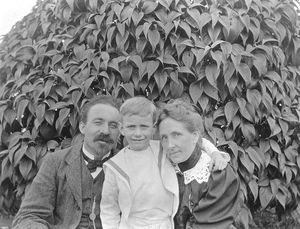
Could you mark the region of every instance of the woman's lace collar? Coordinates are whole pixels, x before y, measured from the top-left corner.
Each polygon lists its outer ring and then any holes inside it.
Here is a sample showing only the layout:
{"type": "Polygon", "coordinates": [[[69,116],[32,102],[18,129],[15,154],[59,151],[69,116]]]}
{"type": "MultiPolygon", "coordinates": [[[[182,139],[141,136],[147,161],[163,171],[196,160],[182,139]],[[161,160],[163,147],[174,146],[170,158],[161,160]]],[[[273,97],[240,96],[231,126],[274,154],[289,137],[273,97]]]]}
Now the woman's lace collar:
{"type": "Polygon", "coordinates": [[[210,172],[209,168],[211,160],[211,158],[206,152],[202,151],[201,155],[198,161],[195,165],[195,166],[189,169],[182,172],[178,166],[177,164],[177,168],[174,169],[182,173],[184,177],[184,182],[185,184],[189,184],[191,181],[195,180],[200,184],[204,182],[208,182],[210,176],[210,172]]]}

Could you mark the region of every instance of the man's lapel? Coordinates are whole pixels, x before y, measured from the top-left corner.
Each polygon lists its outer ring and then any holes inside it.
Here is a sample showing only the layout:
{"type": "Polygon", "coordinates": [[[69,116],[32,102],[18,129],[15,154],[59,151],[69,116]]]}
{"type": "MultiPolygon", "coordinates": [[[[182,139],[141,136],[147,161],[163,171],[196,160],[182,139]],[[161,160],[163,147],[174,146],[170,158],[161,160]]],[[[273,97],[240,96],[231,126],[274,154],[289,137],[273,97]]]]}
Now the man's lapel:
{"type": "Polygon", "coordinates": [[[81,149],[82,145],[77,145],[79,146],[73,148],[74,150],[70,153],[66,159],[66,161],[68,165],[66,174],[67,180],[75,199],[77,202],[79,207],[82,208],[82,192],[81,173],[81,162],[80,158],[81,154],[81,149]]]}

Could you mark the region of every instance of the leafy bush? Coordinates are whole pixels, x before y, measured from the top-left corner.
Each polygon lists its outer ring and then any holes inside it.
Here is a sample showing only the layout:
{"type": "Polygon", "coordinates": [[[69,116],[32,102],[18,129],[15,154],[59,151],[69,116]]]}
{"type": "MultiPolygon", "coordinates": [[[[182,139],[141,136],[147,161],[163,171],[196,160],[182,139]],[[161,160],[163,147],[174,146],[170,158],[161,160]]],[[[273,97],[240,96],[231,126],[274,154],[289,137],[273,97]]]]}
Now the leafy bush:
{"type": "MultiPolygon", "coordinates": [[[[78,132],[78,112],[87,99],[97,94],[108,93],[122,100],[135,95],[145,95],[156,102],[165,102],[173,98],[181,97],[197,104],[204,116],[206,132],[210,139],[232,155],[234,164],[241,178],[242,199],[252,211],[259,208],[276,207],[278,214],[298,203],[300,193],[298,188],[300,159],[299,151],[300,89],[299,79],[300,51],[299,19],[291,1],[285,0],[167,0],[154,1],[132,0],[97,1],[93,0],[61,0],[57,3],[53,0],[38,1],[37,6],[4,37],[0,46],[0,99],[1,168],[0,207],[13,214],[18,207],[20,198],[35,175],[45,154],[70,144],[71,140],[78,132]]],[[[247,210],[241,216],[243,223],[247,224],[247,210]]]]}

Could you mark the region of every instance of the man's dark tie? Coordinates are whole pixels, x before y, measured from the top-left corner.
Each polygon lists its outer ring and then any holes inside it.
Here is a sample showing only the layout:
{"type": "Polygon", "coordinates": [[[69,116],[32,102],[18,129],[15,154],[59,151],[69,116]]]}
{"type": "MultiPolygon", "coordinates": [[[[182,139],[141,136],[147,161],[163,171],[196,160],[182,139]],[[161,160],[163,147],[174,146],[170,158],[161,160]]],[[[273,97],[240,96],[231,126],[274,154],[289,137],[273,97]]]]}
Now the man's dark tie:
{"type": "Polygon", "coordinates": [[[98,167],[102,167],[103,163],[109,159],[109,157],[102,159],[104,160],[96,159],[93,160],[88,157],[83,153],[82,153],[84,160],[87,161],[88,165],[87,163],[87,167],[91,173],[95,172],[97,168],[98,167]]]}

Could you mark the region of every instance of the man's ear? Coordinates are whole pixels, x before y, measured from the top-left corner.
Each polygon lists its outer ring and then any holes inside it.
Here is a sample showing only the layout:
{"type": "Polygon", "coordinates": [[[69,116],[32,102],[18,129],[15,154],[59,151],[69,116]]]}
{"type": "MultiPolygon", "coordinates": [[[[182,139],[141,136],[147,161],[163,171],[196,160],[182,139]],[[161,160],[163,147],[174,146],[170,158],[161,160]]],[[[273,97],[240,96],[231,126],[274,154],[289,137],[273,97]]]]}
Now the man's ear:
{"type": "Polygon", "coordinates": [[[119,122],[119,126],[118,124],[119,128],[119,130],[122,136],[123,135],[124,137],[124,131],[123,133],[124,128],[121,122],[119,122]]]}
{"type": "Polygon", "coordinates": [[[82,134],[85,134],[85,122],[84,124],[81,120],[79,124],[79,129],[82,134]]]}

